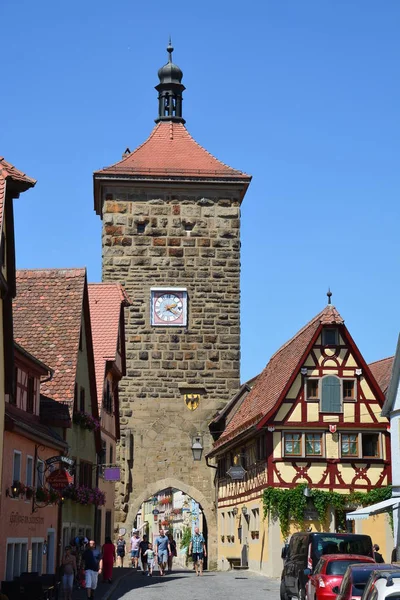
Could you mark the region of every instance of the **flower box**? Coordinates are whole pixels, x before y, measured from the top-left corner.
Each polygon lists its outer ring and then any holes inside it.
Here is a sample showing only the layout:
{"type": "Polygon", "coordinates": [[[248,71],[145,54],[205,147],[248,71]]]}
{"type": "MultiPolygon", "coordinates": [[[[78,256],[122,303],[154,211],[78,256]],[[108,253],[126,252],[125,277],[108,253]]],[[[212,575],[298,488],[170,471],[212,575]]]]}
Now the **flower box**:
{"type": "Polygon", "coordinates": [[[83,429],[91,431],[97,431],[100,427],[100,422],[90,414],[85,412],[75,412],[73,415],[73,423],[77,424],[83,429]]]}

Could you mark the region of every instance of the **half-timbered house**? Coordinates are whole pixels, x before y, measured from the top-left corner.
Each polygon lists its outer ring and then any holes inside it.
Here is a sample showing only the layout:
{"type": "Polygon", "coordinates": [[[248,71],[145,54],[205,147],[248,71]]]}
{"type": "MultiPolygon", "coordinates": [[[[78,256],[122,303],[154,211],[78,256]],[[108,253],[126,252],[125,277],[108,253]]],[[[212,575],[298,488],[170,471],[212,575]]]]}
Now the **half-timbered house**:
{"type": "MultiPolygon", "coordinates": [[[[283,541],[278,522],[263,517],[262,491],[270,487],[290,490],[301,483],[312,489],[343,493],[358,491],[364,492],[387,485],[391,482],[390,445],[387,418],[381,416],[384,395],[335,307],[329,303],[324,309],[274,354],[251,388],[247,386],[233,399],[231,413],[229,404],[224,410],[223,417],[217,416],[210,428],[216,440],[208,458],[215,458],[218,466],[216,479],[218,500],[219,550],[219,566],[224,569],[239,561],[252,569],[276,576],[282,565],[280,554],[283,541]],[[238,469],[232,471],[231,466],[243,466],[243,480],[231,479],[230,474],[238,475],[238,469]]],[[[384,548],[391,538],[386,516],[378,515],[383,527],[378,527],[376,522],[355,521],[355,531],[373,534],[375,540],[384,548]]],[[[338,516],[333,508],[327,511],[326,520],[323,524],[312,509],[305,516],[306,526],[318,530],[335,531],[339,526],[338,516]]]]}

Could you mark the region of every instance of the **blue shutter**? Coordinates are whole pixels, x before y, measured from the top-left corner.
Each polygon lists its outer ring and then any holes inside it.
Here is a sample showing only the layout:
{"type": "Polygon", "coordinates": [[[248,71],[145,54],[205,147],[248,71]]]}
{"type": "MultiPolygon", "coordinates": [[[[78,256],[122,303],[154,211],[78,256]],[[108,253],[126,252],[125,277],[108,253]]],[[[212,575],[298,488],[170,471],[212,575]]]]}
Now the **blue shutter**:
{"type": "Polygon", "coordinates": [[[341,404],[341,391],[340,378],[333,376],[329,376],[322,379],[322,387],[321,410],[323,412],[335,413],[339,413],[342,411],[341,404]]]}

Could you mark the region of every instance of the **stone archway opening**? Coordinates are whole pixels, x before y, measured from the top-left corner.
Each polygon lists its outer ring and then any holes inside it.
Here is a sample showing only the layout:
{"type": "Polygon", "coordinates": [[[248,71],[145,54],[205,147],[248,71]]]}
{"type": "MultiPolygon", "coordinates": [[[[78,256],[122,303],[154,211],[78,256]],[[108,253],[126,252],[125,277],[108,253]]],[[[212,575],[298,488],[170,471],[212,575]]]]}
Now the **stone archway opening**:
{"type": "Polygon", "coordinates": [[[160,528],[171,534],[176,544],[176,555],[174,562],[174,568],[192,568],[192,564],[188,554],[188,546],[195,527],[198,527],[205,540],[208,555],[204,560],[204,569],[213,564],[215,542],[209,534],[209,518],[214,519],[215,512],[207,504],[207,500],[197,491],[190,490],[190,486],[175,486],[159,487],[155,485],[150,488],[157,490],[150,493],[144,492],[141,498],[137,498],[130,507],[129,516],[129,527],[133,530],[138,530],[141,537],[145,534],[148,540],[153,543],[159,534],[160,528]]]}

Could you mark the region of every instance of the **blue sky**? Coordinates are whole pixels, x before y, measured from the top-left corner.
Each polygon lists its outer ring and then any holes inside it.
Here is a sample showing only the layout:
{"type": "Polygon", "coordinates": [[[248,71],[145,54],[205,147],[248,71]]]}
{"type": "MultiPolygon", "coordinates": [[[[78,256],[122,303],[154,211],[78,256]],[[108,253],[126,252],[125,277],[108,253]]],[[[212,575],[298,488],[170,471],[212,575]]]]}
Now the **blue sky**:
{"type": "Polygon", "coordinates": [[[147,138],[157,113],[157,69],[165,63],[168,34],[172,34],[175,61],[184,71],[184,113],[190,133],[219,159],[254,176],[242,208],[242,377],[243,381],[260,372],[273,352],[325,306],[328,285],[333,290],[333,300],[365,358],[370,362],[394,353],[399,327],[399,233],[400,221],[399,194],[400,86],[399,81],[400,3],[396,0],[288,0],[192,2],[151,0],[139,3],[126,0],[71,2],[3,0],[0,7],[2,75],[0,153],[16,166],[38,180],[37,186],[15,202],[17,261],[18,268],[88,266],[89,281],[101,280],[101,224],[93,209],[92,171],[117,161],[127,146],[133,149],[147,138]]]}

